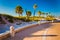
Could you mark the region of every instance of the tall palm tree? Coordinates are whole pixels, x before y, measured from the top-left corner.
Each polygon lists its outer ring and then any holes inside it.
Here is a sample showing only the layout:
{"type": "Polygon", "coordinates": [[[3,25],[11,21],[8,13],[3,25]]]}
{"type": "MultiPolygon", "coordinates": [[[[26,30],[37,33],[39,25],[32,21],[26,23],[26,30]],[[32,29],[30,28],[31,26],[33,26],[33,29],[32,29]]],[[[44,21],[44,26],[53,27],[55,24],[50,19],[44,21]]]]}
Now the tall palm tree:
{"type": "Polygon", "coordinates": [[[16,6],[16,10],[15,8],[16,13],[20,14],[19,15],[19,18],[21,14],[22,16],[23,8],[20,6],[16,6]]]}
{"type": "Polygon", "coordinates": [[[33,6],[34,10],[33,19],[34,20],[36,10],[37,6],[37,4],[34,4],[33,6]]]}
{"type": "Polygon", "coordinates": [[[37,4],[35,4],[33,5],[34,11],[34,15],[35,17],[35,13],[37,6],[37,4]]]}
{"type": "Polygon", "coordinates": [[[38,14],[40,18],[41,12],[42,11],[38,11],[38,14]]]}
{"type": "Polygon", "coordinates": [[[31,15],[31,11],[26,11],[27,18],[28,20],[31,15]]]}

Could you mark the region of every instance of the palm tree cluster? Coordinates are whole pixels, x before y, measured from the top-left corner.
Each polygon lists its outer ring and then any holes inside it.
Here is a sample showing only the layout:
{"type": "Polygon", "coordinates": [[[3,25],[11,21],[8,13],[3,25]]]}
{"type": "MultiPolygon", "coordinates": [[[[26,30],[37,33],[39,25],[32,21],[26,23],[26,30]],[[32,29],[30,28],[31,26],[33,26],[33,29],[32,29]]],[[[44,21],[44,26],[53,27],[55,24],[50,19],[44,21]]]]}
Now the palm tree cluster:
{"type": "Polygon", "coordinates": [[[20,14],[19,15],[19,18],[21,14],[22,16],[23,8],[21,6],[17,6],[16,9],[16,13],[20,14]]]}
{"type": "MultiPolygon", "coordinates": [[[[23,10],[24,9],[20,6],[16,6],[15,12],[19,14],[19,17],[22,16],[23,10]]],[[[49,13],[46,13],[39,11],[37,12],[39,17],[42,16],[43,18],[45,14],[47,18],[49,15],[49,17],[53,17],[54,16],[50,15],[50,11],[49,13]]],[[[26,13],[26,17],[27,15],[26,19],[29,19],[30,15],[31,17],[32,12],[27,10],[26,13]]],[[[33,7],[34,8],[33,19],[33,21],[36,13],[34,12],[36,12],[37,4],[34,4],[33,7]]]]}

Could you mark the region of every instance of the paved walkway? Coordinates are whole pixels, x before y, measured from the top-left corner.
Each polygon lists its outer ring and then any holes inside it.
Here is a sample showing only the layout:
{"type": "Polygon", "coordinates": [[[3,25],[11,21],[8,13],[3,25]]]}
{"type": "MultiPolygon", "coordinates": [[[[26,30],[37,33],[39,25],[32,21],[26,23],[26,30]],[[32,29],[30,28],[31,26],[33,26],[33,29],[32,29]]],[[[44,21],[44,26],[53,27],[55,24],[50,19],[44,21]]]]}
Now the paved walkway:
{"type": "Polygon", "coordinates": [[[16,33],[15,37],[12,38],[10,37],[4,40],[60,40],[60,23],[47,23],[45,24],[37,25],[33,27],[33,26],[30,28],[24,30],[18,33],[16,33]]]}

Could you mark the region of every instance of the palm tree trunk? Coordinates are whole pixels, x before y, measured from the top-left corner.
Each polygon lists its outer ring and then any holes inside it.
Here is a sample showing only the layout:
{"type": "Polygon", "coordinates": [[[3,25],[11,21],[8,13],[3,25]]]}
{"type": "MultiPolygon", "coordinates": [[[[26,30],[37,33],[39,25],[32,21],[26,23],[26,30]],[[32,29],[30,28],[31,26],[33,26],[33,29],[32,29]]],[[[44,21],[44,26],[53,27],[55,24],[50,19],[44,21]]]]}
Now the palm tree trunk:
{"type": "Polygon", "coordinates": [[[20,18],[22,18],[23,14],[22,16],[22,13],[20,18]]]}
{"type": "Polygon", "coordinates": [[[26,14],[26,19],[28,19],[28,16],[26,14]]]}
{"type": "Polygon", "coordinates": [[[33,20],[34,22],[35,12],[35,8],[34,11],[33,20]]]}
{"type": "Polygon", "coordinates": [[[34,11],[34,17],[35,15],[35,9],[34,11]]]}
{"type": "Polygon", "coordinates": [[[23,16],[23,14],[20,15],[23,16]]]}
{"type": "Polygon", "coordinates": [[[20,18],[20,13],[19,16],[20,18]]]}
{"type": "Polygon", "coordinates": [[[39,17],[40,19],[40,14],[39,17]]]}

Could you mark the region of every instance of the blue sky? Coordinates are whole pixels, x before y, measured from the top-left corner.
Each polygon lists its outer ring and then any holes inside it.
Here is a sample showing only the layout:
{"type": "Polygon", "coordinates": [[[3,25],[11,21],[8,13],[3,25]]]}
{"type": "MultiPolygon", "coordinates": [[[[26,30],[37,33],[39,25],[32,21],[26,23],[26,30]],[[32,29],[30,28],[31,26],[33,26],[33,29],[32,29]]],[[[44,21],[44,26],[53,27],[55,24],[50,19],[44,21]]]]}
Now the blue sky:
{"type": "MultiPolygon", "coordinates": [[[[0,13],[14,15],[12,16],[16,16],[19,15],[15,13],[15,9],[17,5],[23,6],[21,7],[25,10],[26,8],[26,10],[30,10],[32,13],[33,15],[34,11],[33,6],[35,4],[37,4],[38,8],[37,6],[36,12],[36,16],[37,14],[38,9],[39,10],[46,13],[47,12],[52,12],[50,13],[56,16],[60,16],[60,0],[0,0],[0,13]]],[[[23,15],[25,15],[25,11],[24,10],[23,15]]]]}

